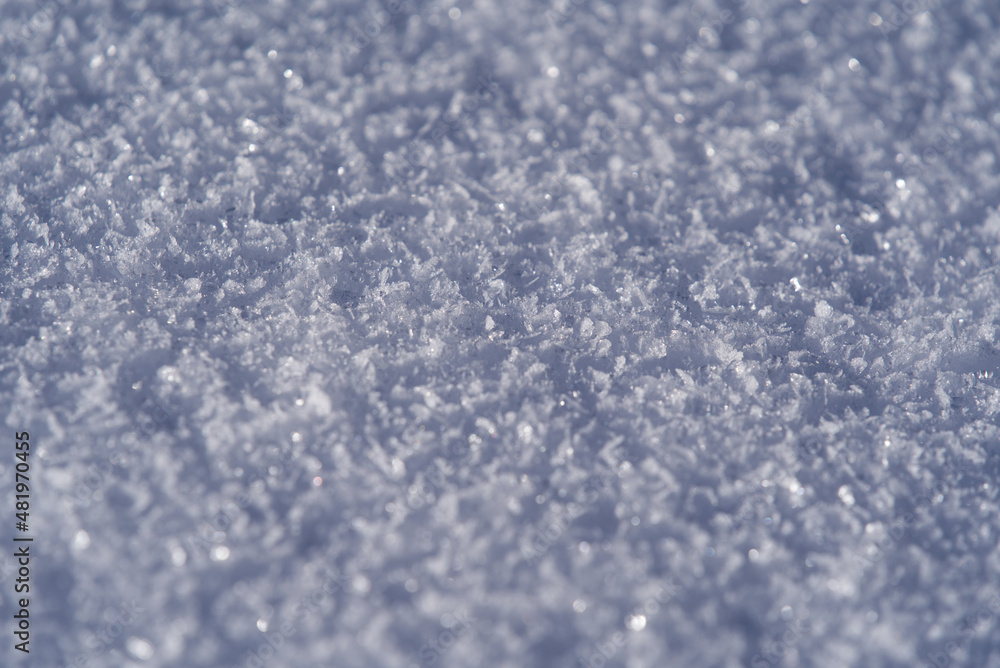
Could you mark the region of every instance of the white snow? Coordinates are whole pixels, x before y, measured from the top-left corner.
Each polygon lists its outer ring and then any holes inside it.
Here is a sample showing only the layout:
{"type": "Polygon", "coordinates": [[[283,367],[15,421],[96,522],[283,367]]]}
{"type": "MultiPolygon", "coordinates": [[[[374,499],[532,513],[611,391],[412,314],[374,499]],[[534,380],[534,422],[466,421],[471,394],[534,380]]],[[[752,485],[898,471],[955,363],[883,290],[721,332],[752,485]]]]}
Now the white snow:
{"type": "MultiPolygon", "coordinates": [[[[2,666],[404,666],[834,667],[998,664],[1000,424],[1000,208],[997,8],[986,2],[674,2],[382,1],[256,2],[0,0],[0,390],[7,428],[32,434],[33,637],[30,657],[14,651],[9,621],[4,623],[2,666]]],[[[15,563],[0,559],[0,615],[13,619],[15,563]]],[[[13,449],[0,453],[0,486],[13,530],[13,449]]]]}

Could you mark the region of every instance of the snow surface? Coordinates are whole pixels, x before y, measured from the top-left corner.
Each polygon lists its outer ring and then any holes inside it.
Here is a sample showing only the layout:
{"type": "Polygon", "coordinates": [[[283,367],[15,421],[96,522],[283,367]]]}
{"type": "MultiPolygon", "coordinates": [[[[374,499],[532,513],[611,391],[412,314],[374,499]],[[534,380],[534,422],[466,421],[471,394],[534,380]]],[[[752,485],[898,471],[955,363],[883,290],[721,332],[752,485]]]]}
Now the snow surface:
{"type": "MultiPolygon", "coordinates": [[[[2,558],[2,666],[315,667],[1000,666],[1000,519],[997,490],[1000,474],[1000,176],[997,168],[1000,5],[987,0],[654,2],[386,1],[0,0],[0,231],[0,395],[9,431],[29,430],[34,448],[32,654],[12,650],[13,558],[2,558]]],[[[13,447],[2,446],[3,509],[11,505],[13,447]]]]}

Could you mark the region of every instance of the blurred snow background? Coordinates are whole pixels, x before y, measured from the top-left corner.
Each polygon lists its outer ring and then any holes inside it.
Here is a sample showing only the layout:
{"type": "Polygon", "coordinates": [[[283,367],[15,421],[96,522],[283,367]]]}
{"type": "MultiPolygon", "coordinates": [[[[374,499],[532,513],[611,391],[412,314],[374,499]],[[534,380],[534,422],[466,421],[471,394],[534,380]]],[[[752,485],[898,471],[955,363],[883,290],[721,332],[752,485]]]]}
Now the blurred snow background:
{"type": "MultiPolygon", "coordinates": [[[[35,448],[33,650],[29,658],[12,651],[13,559],[2,559],[3,666],[643,667],[1000,666],[998,511],[1000,380],[999,6],[986,0],[602,2],[118,1],[0,0],[0,389],[7,430],[29,430],[35,448]]],[[[0,459],[5,505],[12,489],[12,449],[0,459]]]]}

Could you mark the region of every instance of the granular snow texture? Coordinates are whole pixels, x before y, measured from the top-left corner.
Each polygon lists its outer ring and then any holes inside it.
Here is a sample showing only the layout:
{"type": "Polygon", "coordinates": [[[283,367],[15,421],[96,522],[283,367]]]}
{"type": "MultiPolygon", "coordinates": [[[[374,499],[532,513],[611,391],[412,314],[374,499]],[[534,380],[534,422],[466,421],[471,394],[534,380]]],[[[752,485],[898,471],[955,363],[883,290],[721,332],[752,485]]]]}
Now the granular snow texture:
{"type": "Polygon", "coordinates": [[[424,668],[1000,666],[1000,428],[999,4],[985,0],[794,0],[717,2],[465,0],[450,2],[103,0],[0,0],[0,388],[6,427],[1,454],[3,666],[424,668]],[[31,654],[14,651],[14,432],[31,432],[31,654]]]}

